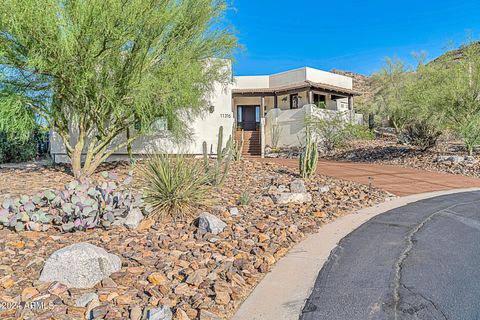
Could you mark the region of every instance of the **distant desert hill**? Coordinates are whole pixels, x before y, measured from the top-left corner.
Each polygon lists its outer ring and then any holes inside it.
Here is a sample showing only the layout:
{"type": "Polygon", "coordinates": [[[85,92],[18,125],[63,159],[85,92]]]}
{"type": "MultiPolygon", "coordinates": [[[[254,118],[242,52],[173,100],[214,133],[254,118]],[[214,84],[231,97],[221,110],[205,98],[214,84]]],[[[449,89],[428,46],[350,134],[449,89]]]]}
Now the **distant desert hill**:
{"type": "Polygon", "coordinates": [[[347,76],[352,78],[353,80],[353,89],[360,92],[364,95],[369,96],[367,95],[371,95],[371,81],[370,77],[360,74],[352,72],[334,69],[330,72],[337,74],[347,76]]]}
{"type": "MultiPolygon", "coordinates": [[[[362,92],[364,96],[372,96],[372,82],[370,77],[360,74],[348,71],[334,69],[330,71],[333,73],[350,77],[353,79],[353,89],[362,92]]],[[[462,46],[460,48],[446,52],[446,53],[434,59],[429,63],[433,64],[449,60],[454,61],[460,60],[464,56],[466,48],[469,46],[462,46]]],[[[469,45],[470,46],[475,46],[480,55],[480,41],[469,45]]]]}

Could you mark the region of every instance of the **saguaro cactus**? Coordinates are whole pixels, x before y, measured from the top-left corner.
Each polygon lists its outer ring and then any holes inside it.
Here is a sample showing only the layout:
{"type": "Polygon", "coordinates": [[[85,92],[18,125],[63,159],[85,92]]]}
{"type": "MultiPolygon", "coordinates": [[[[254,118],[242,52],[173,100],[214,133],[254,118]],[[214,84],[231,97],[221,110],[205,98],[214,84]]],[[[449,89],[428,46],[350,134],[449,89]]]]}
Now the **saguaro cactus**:
{"type": "Polygon", "coordinates": [[[300,156],[299,161],[299,166],[300,174],[302,178],[309,178],[315,173],[318,161],[318,147],[316,142],[313,136],[311,129],[307,127],[306,130],[305,141],[305,145],[304,150],[300,156]]]}
{"type": "Polygon", "coordinates": [[[223,126],[220,126],[218,135],[217,148],[217,155],[216,160],[211,167],[208,162],[208,158],[206,142],[203,143],[203,153],[204,161],[206,168],[207,172],[211,177],[211,184],[217,186],[221,184],[224,180],[228,173],[232,156],[232,144],[233,144],[231,136],[227,142],[225,148],[223,148],[223,126]]]}
{"type": "Polygon", "coordinates": [[[204,165],[207,170],[209,163],[208,158],[208,154],[207,143],[205,140],[202,144],[203,156],[204,165]]]}

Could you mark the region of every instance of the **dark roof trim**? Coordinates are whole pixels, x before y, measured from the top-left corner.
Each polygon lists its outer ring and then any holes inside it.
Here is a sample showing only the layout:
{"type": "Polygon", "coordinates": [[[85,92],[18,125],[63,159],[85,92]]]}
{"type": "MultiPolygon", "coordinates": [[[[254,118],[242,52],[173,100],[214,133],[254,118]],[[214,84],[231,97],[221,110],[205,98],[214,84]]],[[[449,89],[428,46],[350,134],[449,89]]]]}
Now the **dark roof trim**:
{"type": "Polygon", "coordinates": [[[252,96],[267,96],[287,94],[293,91],[298,91],[308,89],[318,90],[325,91],[329,93],[340,94],[350,96],[358,96],[362,94],[357,91],[340,87],[330,85],[326,84],[309,81],[305,81],[303,82],[297,83],[285,86],[270,88],[234,89],[232,91],[234,95],[243,96],[249,95],[252,96]]]}

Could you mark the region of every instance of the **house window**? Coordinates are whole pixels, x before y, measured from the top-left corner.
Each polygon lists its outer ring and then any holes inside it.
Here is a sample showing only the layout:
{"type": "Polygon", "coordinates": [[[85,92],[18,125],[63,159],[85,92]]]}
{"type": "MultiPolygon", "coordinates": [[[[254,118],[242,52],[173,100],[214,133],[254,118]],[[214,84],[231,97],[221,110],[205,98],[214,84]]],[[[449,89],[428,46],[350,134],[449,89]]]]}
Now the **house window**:
{"type": "Polygon", "coordinates": [[[152,130],[155,131],[167,131],[168,129],[168,122],[166,118],[164,117],[159,117],[161,118],[157,118],[152,124],[152,130]]]}
{"type": "Polygon", "coordinates": [[[298,109],[299,107],[299,95],[297,94],[291,94],[290,97],[290,109],[298,109]]]}
{"type": "MultiPolygon", "coordinates": [[[[165,117],[160,117],[155,120],[151,123],[150,129],[153,131],[168,131],[169,124],[168,123],[168,119],[165,117]]],[[[134,124],[134,128],[137,132],[142,130],[142,123],[140,119],[136,118],[136,120],[134,124]]]]}
{"type": "Polygon", "coordinates": [[[326,96],[324,95],[318,94],[314,94],[313,97],[313,103],[318,107],[324,109],[326,108],[326,96]]]}

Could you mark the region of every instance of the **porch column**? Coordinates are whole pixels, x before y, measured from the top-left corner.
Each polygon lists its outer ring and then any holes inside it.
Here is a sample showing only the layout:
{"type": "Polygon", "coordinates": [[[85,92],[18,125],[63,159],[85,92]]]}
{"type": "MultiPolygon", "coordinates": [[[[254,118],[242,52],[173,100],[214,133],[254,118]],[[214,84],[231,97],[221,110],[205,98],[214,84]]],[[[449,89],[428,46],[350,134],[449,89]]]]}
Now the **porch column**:
{"type": "Polygon", "coordinates": [[[313,90],[309,90],[308,93],[308,104],[312,104],[314,103],[313,90]]]}
{"type": "Polygon", "coordinates": [[[278,98],[277,94],[274,94],[274,108],[277,109],[278,107],[278,98]]]}
{"type": "Polygon", "coordinates": [[[233,120],[234,122],[233,125],[235,131],[237,128],[237,108],[235,104],[235,99],[236,98],[232,97],[231,101],[231,105],[233,116],[233,120]]]}
{"type": "Polygon", "coordinates": [[[265,154],[265,96],[262,96],[261,98],[260,117],[260,133],[261,151],[261,157],[264,158],[265,154]]]}
{"type": "Polygon", "coordinates": [[[260,117],[263,118],[265,115],[265,96],[262,96],[261,99],[260,113],[260,117]]]}
{"type": "Polygon", "coordinates": [[[348,107],[350,115],[350,122],[354,123],[354,119],[353,102],[353,96],[349,96],[348,99],[348,107]]]}

